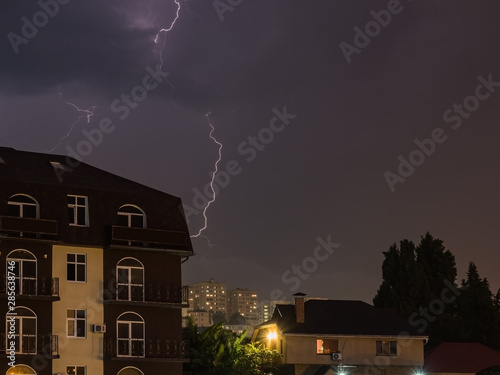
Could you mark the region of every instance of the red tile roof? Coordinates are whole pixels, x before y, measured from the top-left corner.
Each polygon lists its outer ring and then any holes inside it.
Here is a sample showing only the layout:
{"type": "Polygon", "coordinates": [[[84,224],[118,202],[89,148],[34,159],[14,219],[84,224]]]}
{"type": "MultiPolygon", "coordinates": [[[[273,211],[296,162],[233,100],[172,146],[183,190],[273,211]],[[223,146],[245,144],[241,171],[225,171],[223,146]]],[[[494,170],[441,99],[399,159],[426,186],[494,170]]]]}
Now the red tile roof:
{"type": "Polygon", "coordinates": [[[488,367],[500,365],[500,352],[479,343],[444,343],[429,351],[425,355],[424,368],[426,372],[439,372],[462,373],[476,373],[488,367]]]}

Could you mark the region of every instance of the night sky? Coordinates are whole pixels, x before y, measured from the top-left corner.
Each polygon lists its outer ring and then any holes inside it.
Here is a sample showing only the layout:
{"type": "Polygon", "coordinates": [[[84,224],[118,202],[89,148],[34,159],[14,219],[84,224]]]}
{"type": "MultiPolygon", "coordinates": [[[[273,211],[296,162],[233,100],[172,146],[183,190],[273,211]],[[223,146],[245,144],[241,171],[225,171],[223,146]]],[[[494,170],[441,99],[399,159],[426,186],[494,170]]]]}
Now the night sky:
{"type": "Polygon", "coordinates": [[[201,238],[192,238],[196,255],[183,265],[183,284],[215,278],[231,288],[244,287],[258,291],[261,299],[289,296],[298,291],[327,298],[372,300],[381,282],[382,252],[405,237],[416,242],[428,231],[442,240],[456,257],[459,279],[464,278],[469,261],[474,261],[495,292],[500,286],[499,220],[500,56],[500,3],[492,1],[458,1],[216,0],[180,0],[179,16],[170,31],[158,32],[169,28],[176,17],[175,0],[3,0],[0,6],[0,144],[22,150],[60,154],[77,153],[84,162],[182,198],[187,210],[190,232],[195,235],[204,224],[200,208],[211,198],[205,194],[218,154],[218,146],[210,137],[210,121],[215,129],[212,134],[223,146],[217,200],[207,209],[208,227],[201,238]]]}

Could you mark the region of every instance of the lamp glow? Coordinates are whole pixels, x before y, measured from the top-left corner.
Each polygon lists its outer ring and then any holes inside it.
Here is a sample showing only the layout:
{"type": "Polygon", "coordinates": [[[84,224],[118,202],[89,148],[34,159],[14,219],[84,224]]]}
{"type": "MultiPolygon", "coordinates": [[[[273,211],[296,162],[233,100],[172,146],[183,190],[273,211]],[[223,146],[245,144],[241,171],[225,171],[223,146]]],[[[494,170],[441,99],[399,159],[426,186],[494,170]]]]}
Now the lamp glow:
{"type": "Polygon", "coordinates": [[[272,332],[269,332],[267,336],[268,340],[273,340],[277,338],[277,333],[274,331],[270,331],[272,332]]]}

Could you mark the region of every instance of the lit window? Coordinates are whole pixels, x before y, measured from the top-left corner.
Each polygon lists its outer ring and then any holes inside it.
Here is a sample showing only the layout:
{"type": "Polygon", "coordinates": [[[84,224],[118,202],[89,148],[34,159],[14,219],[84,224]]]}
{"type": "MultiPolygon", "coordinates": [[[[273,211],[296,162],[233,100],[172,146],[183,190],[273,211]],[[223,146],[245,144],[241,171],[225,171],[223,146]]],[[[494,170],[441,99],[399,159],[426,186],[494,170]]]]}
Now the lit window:
{"type": "Polygon", "coordinates": [[[69,375],[86,375],[86,367],[84,366],[67,366],[66,374],[69,375]]]}
{"type": "Polygon", "coordinates": [[[339,352],[338,341],[337,339],[318,339],[317,342],[317,348],[316,353],[319,354],[328,354],[335,353],[339,352]]]}
{"type": "Polygon", "coordinates": [[[74,226],[89,226],[88,211],[88,199],[86,196],[68,195],[67,197],[68,205],[69,225],[74,226]]]}
{"type": "Polygon", "coordinates": [[[67,337],[80,338],[86,338],[86,310],[68,309],[67,312],[67,337]]]}
{"type": "Polygon", "coordinates": [[[68,253],[67,256],[67,281],[86,282],[86,254],[76,254],[68,253]]]}
{"type": "Polygon", "coordinates": [[[376,355],[381,356],[397,356],[397,341],[377,341],[376,344],[376,355]]]}

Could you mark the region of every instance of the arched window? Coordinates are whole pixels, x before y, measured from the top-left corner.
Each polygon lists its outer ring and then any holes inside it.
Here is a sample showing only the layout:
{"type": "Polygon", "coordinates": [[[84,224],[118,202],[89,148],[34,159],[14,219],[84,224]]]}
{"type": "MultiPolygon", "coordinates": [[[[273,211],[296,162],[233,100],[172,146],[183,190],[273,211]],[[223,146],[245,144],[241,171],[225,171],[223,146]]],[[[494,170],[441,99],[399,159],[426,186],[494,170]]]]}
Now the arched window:
{"type": "Polygon", "coordinates": [[[37,201],[32,197],[28,195],[22,194],[17,194],[10,197],[8,201],[8,215],[10,216],[30,218],[39,218],[39,206],[37,201]]]}
{"type": "Polygon", "coordinates": [[[134,367],[125,367],[119,371],[117,375],[144,375],[144,373],[138,369],[134,367]]]}
{"type": "Polygon", "coordinates": [[[37,354],[37,317],[33,311],[25,307],[16,307],[14,313],[17,315],[12,315],[12,311],[6,314],[6,332],[8,333],[6,336],[6,344],[8,349],[11,345],[10,341],[7,335],[13,332],[14,336],[14,340],[15,352],[18,354],[37,354]]]}
{"type": "Polygon", "coordinates": [[[16,294],[33,295],[37,295],[37,258],[30,252],[23,249],[19,249],[13,251],[8,254],[6,259],[7,275],[10,273],[7,271],[14,272],[16,290],[16,294]],[[12,262],[14,262],[12,267],[12,262]]]}
{"type": "Polygon", "coordinates": [[[119,221],[119,225],[121,226],[139,228],[146,228],[146,216],[143,210],[138,207],[138,206],[127,204],[120,207],[118,211],[119,221]]]}
{"type": "Polygon", "coordinates": [[[117,356],[124,357],[144,357],[145,349],[145,326],[143,318],[139,314],[132,312],[127,312],[120,315],[117,320],[117,356]]]}
{"type": "Polygon", "coordinates": [[[117,300],[136,301],[144,301],[144,267],[141,262],[134,258],[124,258],[117,263],[116,276],[117,274],[117,291],[116,296],[117,300]]]}
{"type": "Polygon", "coordinates": [[[12,367],[7,370],[6,375],[19,375],[21,374],[36,375],[36,372],[30,367],[26,365],[19,364],[12,367]]]}

